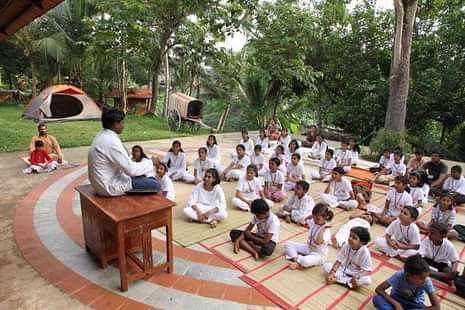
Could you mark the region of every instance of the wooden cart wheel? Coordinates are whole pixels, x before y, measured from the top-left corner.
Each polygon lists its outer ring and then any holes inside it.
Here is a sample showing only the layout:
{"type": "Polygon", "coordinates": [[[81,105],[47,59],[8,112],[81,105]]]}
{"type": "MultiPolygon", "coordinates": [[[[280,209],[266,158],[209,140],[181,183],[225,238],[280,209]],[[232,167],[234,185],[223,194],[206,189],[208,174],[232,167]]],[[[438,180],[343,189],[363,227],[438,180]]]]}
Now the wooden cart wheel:
{"type": "Polygon", "coordinates": [[[171,131],[179,131],[181,126],[181,117],[178,111],[174,110],[170,110],[168,114],[168,125],[171,131]]]}

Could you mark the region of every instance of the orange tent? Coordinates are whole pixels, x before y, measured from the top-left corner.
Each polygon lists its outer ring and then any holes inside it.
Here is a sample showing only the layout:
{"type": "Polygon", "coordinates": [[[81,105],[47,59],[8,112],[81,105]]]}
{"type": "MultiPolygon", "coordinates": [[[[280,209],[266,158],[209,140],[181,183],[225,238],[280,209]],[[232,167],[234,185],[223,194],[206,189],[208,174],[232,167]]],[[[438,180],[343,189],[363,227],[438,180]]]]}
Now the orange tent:
{"type": "Polygon", "coordinates": [[[75,86],[67,85],[53,85],[55,86],[50,86],[41,91],[39,95],[33,98],[26,107],[23,116],[27,118],[33,119],[44,122],[76,120],[101,119],[101,108],[83,91],[75,86]]]}

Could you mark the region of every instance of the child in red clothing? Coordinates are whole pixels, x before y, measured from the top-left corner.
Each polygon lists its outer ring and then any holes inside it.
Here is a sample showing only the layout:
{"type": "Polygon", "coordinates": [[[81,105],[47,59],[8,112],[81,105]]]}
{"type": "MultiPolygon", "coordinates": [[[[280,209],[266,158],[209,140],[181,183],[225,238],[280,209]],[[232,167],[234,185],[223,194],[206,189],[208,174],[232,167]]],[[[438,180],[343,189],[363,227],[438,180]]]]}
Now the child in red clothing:
{"type": "Polygon", "coordinates": [[[35,149],[31,152],[29,160],[31,164],[31,166],[23,171],[24,173],[41,172],[49,172],[55,170],[57,164],[55,160],[54,162],[44,148],[43,141],[37,140],[34,145],[35,149]]]}

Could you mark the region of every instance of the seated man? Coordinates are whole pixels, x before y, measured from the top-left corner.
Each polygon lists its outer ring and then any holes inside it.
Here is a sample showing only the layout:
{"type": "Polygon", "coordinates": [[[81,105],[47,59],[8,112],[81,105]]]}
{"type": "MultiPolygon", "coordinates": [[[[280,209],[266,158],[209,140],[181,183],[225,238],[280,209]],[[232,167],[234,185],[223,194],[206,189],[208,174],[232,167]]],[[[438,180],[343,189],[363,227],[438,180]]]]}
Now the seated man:
{"type": "Polygon", "coordinates": [[[302,147],[311,148],[316,140],[317,140],[317,137],[319,134],[318,128],[314,125],[311,125],[308,129],[308,130],[306,134],[306,138],[303,142],[302,140],[302,147]]]}
{"type": "Polygon", "coordinates": [[[117,196],[122,195],[133,190],[148,190],[158,192],[160,191],[160,183],[153,177],[147,177],[143,175],[147,170],[149,165],[153,170],[153,165],[152,161],[144,161],[138,162],[132,161],[127,150],[122,143],[118,136],[124,129],[124,113],[115,109],[103,110],[102,117],[102,123],[103,129],[95,137],[90,147],[88,155],[88,173],[90,182],[97,193],[103,196],[117,196]]]}
{"type": "Polygon", "coordinates": [[[423,169],[427,174],[427,184],[432,188],[436,188],[440,189],[444,181],[447,176],[448,168],[446,164],[441,161],[442,157],[441,153],[438,151],[431,151],[431,160],[427,162],[423,165],[423,169]]]}
{"type": "Polygon", "coordinates": [[[43,142],[44,149],[53,160],[60,164],[64,163],[64,158],[59,144],[54,136],[48,134],[47,126],[44,124],[38,124],[38,135],[33,137],[32,137],[30,145],[30,152],[33,152],[35,148],[35,142],[39,140],[43,142]]]}

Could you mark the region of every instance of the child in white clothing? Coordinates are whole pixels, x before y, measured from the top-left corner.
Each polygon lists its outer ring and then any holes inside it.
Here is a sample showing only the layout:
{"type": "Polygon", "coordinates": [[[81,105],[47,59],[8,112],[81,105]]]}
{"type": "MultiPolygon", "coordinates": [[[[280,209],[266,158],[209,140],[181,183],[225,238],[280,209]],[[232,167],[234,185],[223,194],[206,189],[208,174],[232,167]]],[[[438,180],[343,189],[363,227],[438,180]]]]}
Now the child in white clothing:
{"type": "Polygon", "coordinates": [[[333,150],[328,148],[325,153],[325,157],[321,159],[319,165],[319,169],[318,171],[312,170],[310,171],[312,179],[321,181],[325,182],[329,182],[331,178],[331,175],[333,170],[337,165],[336,161],[333,158],[334,151],[333,150]]]}
{"type": "Polygon", "coordinates": [[[367,245],[370,240],[370,233],[365,227],[353,227],[350,232],[350,236],[348,242],[344,244],[338,255],[334,264],[329,263],[325,263],[323,267],[327,274],[326,278],[327,284],[339,283],[347,286],[352,289],[356,288],[361,285],[367,285],[371,284],[371,279],[370,274],[373,270],[372,265],[371,255],[367,245]]]}
{"type": "Polygon", "coordinates": [[[394,154],[394,162],[392,162],[389,169],[386,168],[381,171],[377,176],[375,180],[376,183],[388,185],[392,181],[398,176],[403,176],[406,174],[407,168],[403,161],[402,160],[403,156],[401,152],[399,151],[395,151],[394,154]]]}
{"type": "Polygon", "coordinates": [[[214,163],[214,167],[220,174],[223,172],[224,168],[221,163],[221,157],[219,145],[217,143],[216,137],[213,135],[209,135],[207,139],[206,145],[207,149],[207,158],[214,163]]]}
{"type": "Polygon", "coordinates": [[[249,156],[253,154],[254,150],[254,144],[252,140],[249,136],[248,131],[244,129],[244,130],[241,131],[241,135],[242,137],[239,143],[240,144],[242,144],[245,148],[245,153],[249,156]]]}
{"type": "Polygon", "coordinates": [[[181,147],[181,142],[177,140],[172,142],[172,146],[162,161],[162,162],[166,164],[168,168],[168,176],[174,181],[178,180],[182,180],[188,182],[193,182],[193,176],[186,172],[187,163],[186,158],[184,152],[181,147]]]}
{"type": "Polygon", "coordinates": [[[346,210],[353,209],[357,207],[358,203],[355,198],[351,183],[347,179],[343,178],[345,172],[342,167],[335,167],[332,172],[332,177],[325,190],[321,195],[321,199],[333,208],[339,207],[346,210]]]}
{"type": "Polygon", "coordinates": [[[409,193],[412,199],[412,205],[418,209],[419,213],[421,213],[422,208],[425,198],[424,192],[422,188],[423,186],[420,174],[415,171],[409,174],[409,185],[410,193],[409,193]]]}
{"type": "Polygon", "coordinates": [[[332,246],[337,249],[342,247],[349,239],[351,230],[355,227],[363,227],[370,231],[374,221],[374,219],[372,215],[366,212],[355,215],[351,215],[349,221],[342,225],[337,232],[332,238],[332,246]]]}
{"type": "Polygon", "coordinates": [[[246,211],[250,211],[250,207],[253,201],[260,198],[265,200],[271,209],[273,206],[273,202],[265,198],[264,193],[262,189],[261,182],[258,177],[257,167],[251,163],[247,168],[245,177],[240,179],[238,185],[236,189],[235,197],[232,198],[232,205],[242,210],[246,211]]]}
{"type": "Polygon", "coordinates": [[[305,176],[303,163],[301,162],[301,158],[300,154],[296,153],[294,153],[291,158],[291,162],[287,164],[286,175],[286,180],[284,185],[284,189],[287,191],[293,190],[296,185],[296,181],[297,182],[301,180],[305,180],[305,176]]]}
{"type": "Polygon", "coordinates": [[[336,151],[335,158],[338,167],[342,167],[346,173],[351,171],[352,159],[352,153],[348,150],[348,146],[347,142],[343,141],[342,140],[340,147],[340,149],[336,151]]]}
{"type": "Polygon", "coordinates": [[[257,167],[259,176],[264,176],[265,172],[266,172],[265,163],[265,157],[262,152],[262,147],[260,144],[256,144],[254,148],[254,152],[250,157],[251,164],[255,165],[257,167]]]}
{"type": "Polygon", "coordinates": [[[218,173],[215,168],[210,168],[205,173],[203,182],[197,185],[192,192],[186,207],[184,209],[184,213],[189,220],[190,221],[197,221],[201,223],[209,223],[211,228],[215,228],[219,221],[226,219],[228,215],[225,197],[223,190],[220,185],[220,178],[218,173]]]}
{"type": "Polygon", "coordinates": [[[213,168],[215,166],[213,162],[207,158],[207,149],[206,147],[202,147],[198,149],[198,158],[194,160],[193,165],[193,172],[194,184],[199,184],[203,179],[205,173],[208,169],[213,168]]]}
{"type": "Polygon", "coordinates": [[[133,161],[138,162],[142,162],[146,163],[147,168],[145,170],[143,174],[146,178],[154,177],[154,169],[152,160],[148,158],[148,157],[143,150],[141,146],[137,145],[136,145],[132,147],[132,157],[133,161]]]}
{"type": "Polygon", "coordinates": [[[306,220],[312,213],[313,208],[315,204],[312,198],[307,194],[310,186],[306,181],[301,180],[296,183],[293,195],[289,199],[286,205],[285,205],[277,212],[277,216],[286,220],[289,224],[291,221],[298,224],[304,225],[306,224],[306,220]]]}
{"type": "Polygon", "coordinates": [[[321,134],[317,134],[316,139],[310,151],[309,158],[318,160],[323,159],[328,148],[328,146],[323,137],[321,134]]]}
{"type": "Polygon", "coordinates": [[[283,190],[285,178],[281,171],[279,171],[279,167],[282,162],[277,158],[271,158],[269,161],[269,170],[265,173],[264,180],[264,189],[265,197],[275,202],[280,202],[286,198],[287,196],[286,192],[283,190]]]}
{"type": "Polygon", "coordinates": [[[165,163],[160,162],[157,166],[156,170],[157,174],[156,178],[160,184],[161,190],[161,194],[166,198],[172,201],[175,201],[175,193],[173,184],[172,180],[168,177],[167,173],[168,169],[165,163]]]}
{"type": "Polygon", "coordinates": [[[428,225],[425,222],[419,221],[417,223],[422,233],[428,233],[428,226],[434,223],[441,223],[446,225],[448,229],[447,237],[452,240],[458,239],[458,233],[452,228],[455,224],[456,220],[456,211],[454,205],[454,201],[451,195],[443,195],[440,199],[438,203],[433,206],[431,215],[431,219],[428,225]]]}
{"type": "Polygon", "coordinates": [[[306,268],[324,264],[331,237],[330,227],[327,222],[331,221],[334,216],[333,212],[329,210],[329,206],[325,203],[317,203],[312,211],[312,219],[309,224],[309,236],[306,243],[300,243],[292,241],[285,242],[285,249],[286,259],[293,261],[288,265],[292,269],[297,269],[306,268]]]}
{"type": "Polygon", "coordinates": [[[245,154],[245,149],[244,145],[240,144],[236,146],[236,153],[237,155],[233,157],[232,161],[228,167],[224,171],[222,175],[223,180],[228,181],[233,181],[238,180],[245,175],[246,169],[249,164],[250,164],[250,160],[246,153],[245,154]]]}
{"type": "Polygon", "coordinates": [[[391,166],[393,162],[393,160],[391,160],[391,153],[389,149],[385,148],[383,151],[383,155],[381,155],[379,160],[380,161],[368,170],[373,173],[374,173],[382,171],[384,169],[390,169],[391,166]]]}
{"type": "Polygon", "coordinates": [[[266,130],[264,129],[260,129],[259,131],[259,135],[256,139],[255,142],[255,146],[258,145],[262,146],[261,147],[261,152],[264,154],[268,153],[269,149],[269,140],[266,134],[266,130]]]}
{"type": "Polygon", "coordinates": [[[275,151],[272,157],[273,158],[278,158],[280,161],[279,169],[285,176],[287,172],[286,170],[287,168],[287,157],[285,153],[286,151],[285,147],[282,145],[277,145],[275,149],[275,151]]]}
{"type": "Polygon", "coordinates": [[[354,138],[350,138],[349,141],[349,150],[351,153],[352,160],[351,161],[351,166],[356,166],[358,162],[360,153],[361,153],[361,150],[359,146],[354,138]]]}
{"type": "Polygon", "coordinates": [[[284,146],[285,150],[288,148],[290,141],[291,143],[292,138],[287,128],[283,128],[281,131],[281,133],[279,139],[279,144],[284,146]]]}
{"type": "Polygon", "coordinates": [[[378,248],[387,255],[393,257],[397,257],[404,259],[410,256],[417,254],[420,246],[420,232],[418,227],[415,223],[418,216],[418,212],[416,208],[411,206],[403,207],[398,219],[392,222],[387,228],[385,232],[385,237],[376,237],[375,243],[378,248]]]}

